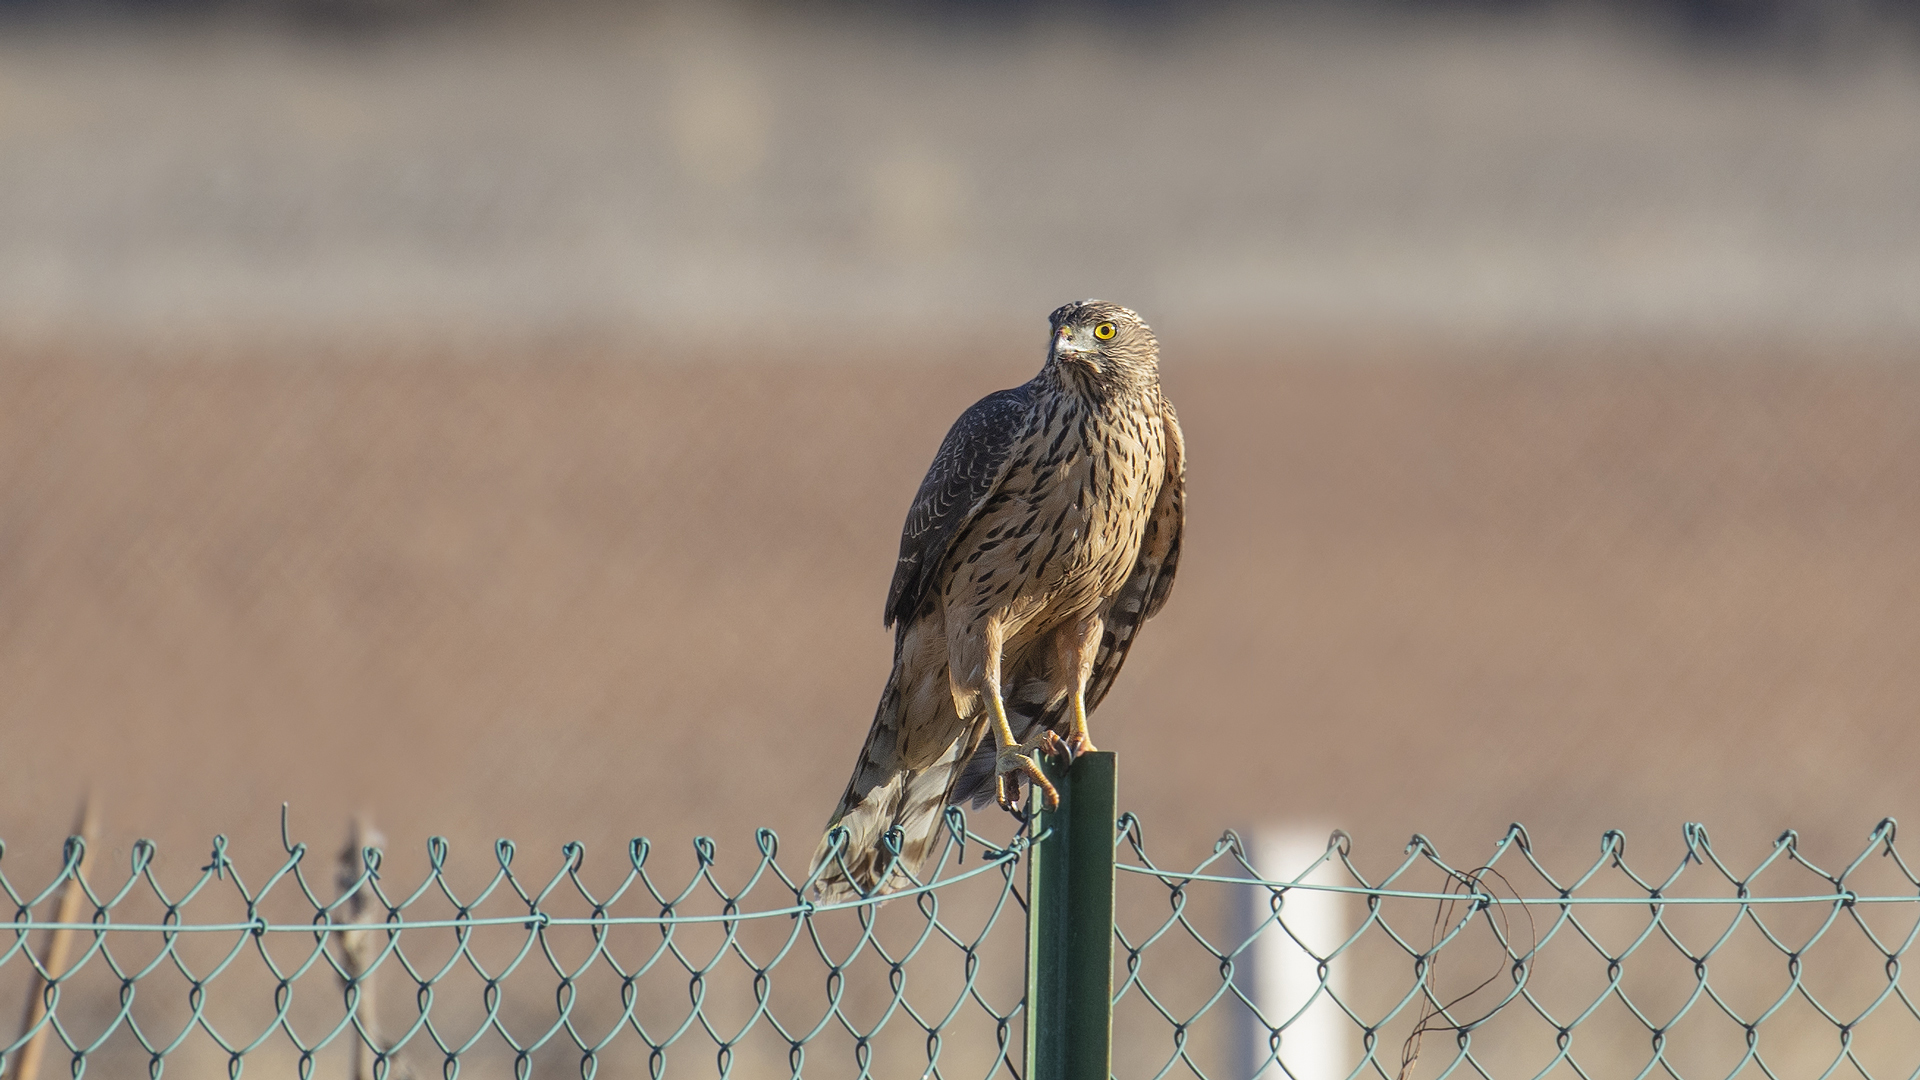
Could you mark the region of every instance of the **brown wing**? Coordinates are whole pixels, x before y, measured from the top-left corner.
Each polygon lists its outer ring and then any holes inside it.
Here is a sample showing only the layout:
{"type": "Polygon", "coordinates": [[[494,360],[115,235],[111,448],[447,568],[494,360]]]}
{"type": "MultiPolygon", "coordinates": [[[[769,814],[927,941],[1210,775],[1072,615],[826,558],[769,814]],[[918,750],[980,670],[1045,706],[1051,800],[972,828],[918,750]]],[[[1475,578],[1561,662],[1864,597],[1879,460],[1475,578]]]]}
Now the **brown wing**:
{"type": "Polygon", "coordinates": [[[999,483],[1012,447],[1023,430],[1031,412],[1031,384],[990,394],[966,410],[949,430],[917,492],[904,522],[897,564],[886,601],[885,626],[907,625],[938,574],[948,546],[999,483]]]}
{"type": "Polygon", "coordinates": [[[966,725],[955,713],[947,674],[947,650],[943,619],[920,611],[930,589],[936,588],[949,547],[1002,481],[1011,451],[1028,425],[1031,398],[1030,384],[984,397],[958,418],[943,441],[909,509],[901,535],[900,554],[887,599],[885,622],[896,629],[893,669],[849,783],[814,857],[820,895],[833,900],[900,886],[907,879],[887,877],[893,857],[879,842],[890,830],[899,829],[899,867],[915,872],[936,838],[952,779],[978,741],[965,738],[966,725]],[[846,845],[836,856],[831,845],[836,825],[846,831],[846,845]]]}

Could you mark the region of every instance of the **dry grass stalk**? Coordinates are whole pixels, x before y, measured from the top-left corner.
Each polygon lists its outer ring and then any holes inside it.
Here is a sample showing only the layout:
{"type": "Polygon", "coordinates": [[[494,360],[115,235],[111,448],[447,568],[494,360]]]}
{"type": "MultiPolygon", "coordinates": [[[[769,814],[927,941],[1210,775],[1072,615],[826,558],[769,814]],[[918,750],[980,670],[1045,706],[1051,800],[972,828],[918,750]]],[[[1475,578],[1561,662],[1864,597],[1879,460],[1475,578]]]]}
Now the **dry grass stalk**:
{"type": "Polygon", "coordinates": [[[367,875],[366,849],[385,847],[386,840],[366,815],[355,815],[350,823],[347,841],[339,855],[336,884],[346,902],[339,909],[346,922],[369,928],[344,930],[339,934],[341,965],[353,994],[350,1004],[361,1035],[354,1042],[354,1080],[399,1080],[413,1075],[390,1055],[384,1079],[376,1073],[383,1043],[378,1026],[376,983],[371,969],[382,948],[382,931],[372,928],[384,920],[384,910],[369,883],[362,880],[367,875]]]}
{"type": "MultiPolygon", "coordinates": [[[[77,922],[86,893],[81,883],[97,831],[97,808],[92,792],[87,793],[79,809],[72,834],[81,844],[80,861],[62,892],[54,921],[60,923],[77,922]]],[[[67,954],[70,950],[73,932],[65,928],[51,931],[43,966],[45,975],[36,973],[32,991],[28,998],[22,1031],[32,1030],[46,1016],[46,999],[52,983],[66,973],[67,954]]],[[[12,1080],[36,1080],[50,1024],[36,1032],[21,1050],[12,1070],[12,1080]]]]}

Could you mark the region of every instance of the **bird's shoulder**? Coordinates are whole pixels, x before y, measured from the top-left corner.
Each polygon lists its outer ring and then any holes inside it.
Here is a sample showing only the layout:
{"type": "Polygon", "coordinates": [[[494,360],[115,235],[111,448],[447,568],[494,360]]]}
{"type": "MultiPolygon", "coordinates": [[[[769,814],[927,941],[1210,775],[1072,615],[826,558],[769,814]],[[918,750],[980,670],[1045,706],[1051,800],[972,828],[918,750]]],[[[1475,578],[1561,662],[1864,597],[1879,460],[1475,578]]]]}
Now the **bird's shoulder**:
{"type": "Polygon", "coordinates": [[[1012,450],[1027,426],[1036,400],[1033,381],[987,395],[965,410],[947,432],[910,506],[902,529],[899,557],[886,604],[886,625],[908,619],[920,602],[954,535],[997,485],[1012,450]]]}

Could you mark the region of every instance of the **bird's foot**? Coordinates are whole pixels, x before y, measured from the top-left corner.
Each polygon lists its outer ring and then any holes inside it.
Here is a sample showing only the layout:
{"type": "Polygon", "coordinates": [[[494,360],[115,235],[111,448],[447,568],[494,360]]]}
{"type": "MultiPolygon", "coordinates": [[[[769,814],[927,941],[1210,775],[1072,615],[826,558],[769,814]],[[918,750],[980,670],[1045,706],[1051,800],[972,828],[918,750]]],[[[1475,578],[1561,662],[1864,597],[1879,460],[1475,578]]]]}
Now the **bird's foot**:
{"type": "Polygon", "coordinates": [[[1066,745],[1051,729],[1042,728],[1021,743],[1001,747],[997,750],[995,764],[996,792],[999,804],[1007,810],[1017,812],[1021,802],[1021,781],[1023,777],[1039,787],[1047,809],[1057,808],[1059,801],[1058,791],[1045,775],[1038,762],[1038,754],[1057,755],[1064,751],[1066,745]]]}

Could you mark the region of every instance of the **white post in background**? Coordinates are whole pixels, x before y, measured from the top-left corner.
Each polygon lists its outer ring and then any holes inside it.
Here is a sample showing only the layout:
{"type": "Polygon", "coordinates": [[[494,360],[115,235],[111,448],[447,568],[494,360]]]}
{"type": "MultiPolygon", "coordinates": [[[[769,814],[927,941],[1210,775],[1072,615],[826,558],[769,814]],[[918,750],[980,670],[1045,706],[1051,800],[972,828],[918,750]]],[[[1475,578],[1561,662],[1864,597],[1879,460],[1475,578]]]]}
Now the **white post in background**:
{"type": "MultiPolygon", "coordinates": [[[[1271,1024],[1278,1026],[1306,1008],[1282,1033],[1278,1064],[1269,1063],[1270,1033],[1248,1010],[1239,1010],[1247,1030],[1242,1042],[1246,1075],[1263,1080],[1340,1080],[1351,1073],[1358,1055],[1358,1028],[1321,990],[1321,976],[1315,954],[1325,958],[1353,929],[1351,894],[1302,889],[1287,890],[1279,914],[1287,930],[1271,922],[1273,895],[1267,888],[1244,887],[1242,924],[1249,933],[1261,926],[1252,948],[1241,955],[1251,960],[1250,971],[1236,980],[1271,1024]]],[[[1325,853],[1331,830],[1302,826],[1253,829],[1248,836],[1248,853],[1262,880],[1291,882],[1325,853]]],[[[1302,879],[1307,883],[1351,885],[1337,859],[1302,879]]],[[[1327,988],[1342,994],[1346,964],[1335,961],[1327,974],[1327,988]]]]}

